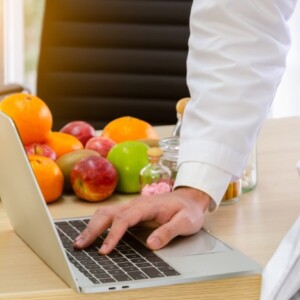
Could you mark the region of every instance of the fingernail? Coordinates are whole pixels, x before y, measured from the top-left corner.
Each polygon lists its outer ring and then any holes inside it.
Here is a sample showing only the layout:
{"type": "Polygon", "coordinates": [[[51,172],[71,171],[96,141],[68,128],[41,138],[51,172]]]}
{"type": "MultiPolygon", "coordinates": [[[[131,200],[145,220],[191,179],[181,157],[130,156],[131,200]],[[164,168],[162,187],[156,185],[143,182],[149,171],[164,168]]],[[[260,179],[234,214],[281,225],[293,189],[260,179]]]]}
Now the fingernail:
{"type": "Polygon", "coordinates": [[[74,246],[79,247],[81,246],[83,239],[83,237],[81,236],[77,236],[79,237],[75,238],[74,242],[74,246]]]}
{"type": "Polygon", "coordinates": [[[81,235],[80,235],[76,237],[74,241],[75,242],[81,239],[82,239],[81,235]]]}
{"type": "Polygon", "coordinates": [[[157,237],[153,237],[149,239],[148,244],[151,249],[157,249],[161,247],[161,242],[157,237]]]}
{"type": "Polygon", "coordinates": [[[108,248],[106,243],[103,243],[100,249],[99,248],[99,252],[105,254],[107,250],[107,248],[108,248]]]}

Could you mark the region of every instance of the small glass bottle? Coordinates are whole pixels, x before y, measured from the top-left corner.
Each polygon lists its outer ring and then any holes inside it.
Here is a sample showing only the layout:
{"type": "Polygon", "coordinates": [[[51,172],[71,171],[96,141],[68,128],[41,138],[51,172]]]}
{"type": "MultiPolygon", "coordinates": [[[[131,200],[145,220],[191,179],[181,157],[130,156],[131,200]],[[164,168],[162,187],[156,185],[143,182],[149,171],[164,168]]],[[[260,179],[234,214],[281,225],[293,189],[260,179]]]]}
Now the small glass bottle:
{"type": "Polygon", "coordinates": [[[242,192],[245,193],[251,191],[256,187],[257,183],[257,168],[256,149],[256,145],[252,150],[250,154],[245,168],[242,175],[242,192]]]}
{"type": "Polygon", "coordinates": [[[149,164],[142,169],[140,173],[140,193],[143,195],[148,195],[159,194],[172,191],[171,176],[171,172],[169,168],[165,166],[161,163],[161,158],[163,154],[163,150],[158,147],[149,148],[147,153],[149,158],[149,164]]]}
{"type": "Polygon", "coordinates": [[[179,100],[176,105],[177,118],[177,122],[172,135],[175,136],[180,136],[180,132],[181,126],[182,118],[186,105],[190,100],[190,99],[191,98],[187,97],[179,100]]]}
{"type": "Polygon", "coordinates": [[[242,189],[242,182],[241,178],[234,181],[230,182],[228,187],[226,191],[220,204],[221,205],[226,205],[233,204],[239,201],[239,196],[241,195],[242,189]]]}

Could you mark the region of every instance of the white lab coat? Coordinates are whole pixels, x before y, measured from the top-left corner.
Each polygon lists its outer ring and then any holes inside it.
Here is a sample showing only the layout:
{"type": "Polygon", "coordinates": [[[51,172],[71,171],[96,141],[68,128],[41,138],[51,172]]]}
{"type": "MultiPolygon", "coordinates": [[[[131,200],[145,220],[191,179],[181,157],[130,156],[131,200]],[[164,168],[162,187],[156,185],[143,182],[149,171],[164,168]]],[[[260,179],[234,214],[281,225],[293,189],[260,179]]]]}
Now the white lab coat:
{"type": "Polygon", "coordinates": [[[261,300],[300,300],[300,215],[283,239],[265,268],[263,269],[262,279],[261,300]]]}
{"type": "Polygon", "coordinates": [[[248,155],[254,144],[261,126],[267,114],[285,69],[285,59],[290,46],[290,40],[287,22],[295,7],[296,0],[194,0],[191,12],[190,25],[189,52],[187,62],[187,80],[192,100],[188,104],[185,110],[181,132],[181,140],[178,163],[179,168],[175,184],[175,188],[179,186],[190,186],[204,191],[213,198],[210,210],[214,210],[220,203],[230,181],[234,178],[240,177],[247,161],[248,155]]]}
{"type": "MultiPolygon", "coordinates": [[[[194,0],[191,15],[189,49],[187,64],[187,78],[192,100],[188,104],[185,110],[181,132],[181,140],[179,156],[179,168],[174,188],[181,186],[195,187],[208,193],[213,199],[210,210],[214,210],[219,204],[231,180],[241,175],[247,160],[248,154],[254,145],[257,135],[270,107],[285,68],[285,60],[290,44],[287,22],[295,7],[296,0],[194,0]]],[[[297,220],[278,248],[263,273],[262,300],[299,300],[300,256],[300,219],[297,220]]]]}

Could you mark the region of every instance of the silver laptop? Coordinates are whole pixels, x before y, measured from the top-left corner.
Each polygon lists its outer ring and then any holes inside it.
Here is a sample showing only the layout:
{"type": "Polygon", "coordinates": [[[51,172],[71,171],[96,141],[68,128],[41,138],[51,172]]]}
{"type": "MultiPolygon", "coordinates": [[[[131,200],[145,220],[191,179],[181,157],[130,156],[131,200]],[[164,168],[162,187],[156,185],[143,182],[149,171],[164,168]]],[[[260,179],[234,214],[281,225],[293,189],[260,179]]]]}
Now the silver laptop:
{"type": "Polygon", "coordinates": [[[163,249],[153,252],[145,247],[145,241],[151,230],[132,229],[128,231],[112,253],[106,256],[102,256],[97,253],[104,237],[100,236],[92,246],[85,250],[74,250],[73,245],[73,240],[86,225],[90,218],[81,218],[54,220],[51,217],[31,168],[14,123],[10,118],[0,112],[0,196],[13,227],[18,236],[75,291],[83,293],[93,293],[97,292],[149,287],[199,281],[261,273],[261,268],[257,263],[204,230],[190,237],[177,238],[163,249]]]}

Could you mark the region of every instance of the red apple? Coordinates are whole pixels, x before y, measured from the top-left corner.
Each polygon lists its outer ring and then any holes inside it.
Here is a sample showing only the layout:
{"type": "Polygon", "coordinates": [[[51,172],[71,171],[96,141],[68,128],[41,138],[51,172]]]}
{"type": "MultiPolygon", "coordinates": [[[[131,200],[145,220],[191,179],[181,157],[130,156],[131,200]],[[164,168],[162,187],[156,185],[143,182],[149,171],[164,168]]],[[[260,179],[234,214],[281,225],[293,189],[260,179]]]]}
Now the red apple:
{"type": "Polygon", "coordinates": [[[29,155],[39,155],[47,157],[53,159],[51,160],[56,160],[57,156],[54,150],[49,146],[45,144],[37,143],[32,143],[25,146],[25,150],[28,156],[29,155]]]}
{"type": "Polygon", "coordinates": [[[96,135],[96,132],[93,126],[88,123],[84,121],[73,121],[68,123],[60,129],[60,132],[71,134],[81,141],[81,142],[84,146],[88,140],[96,135]]]}
{"type": "Polygon", "coordinates": [[[85,148],[86,149],[93,150],[99,153],[101,156],[106,157],[107,157],[108,153],[112,147],[116,144],[115,142],[107,138],[99,137],[101,136],[97,136],[92,138],[86,143],[85,148]]]}
{"type": "Polygon", "coordinates": [[[118,174],[115,168],[106,158],[99,156],[89,156],[78,161],[71,172],[70,178],[72,187],[75,193],[78,197],[88,201],[95,202],[103,200],[109,197],[114,191],[116,187],[118,180],[118,174]]]}

